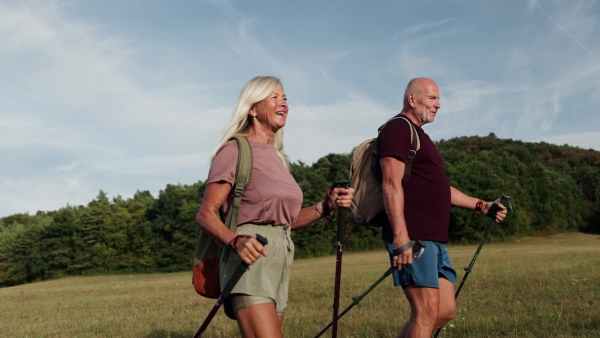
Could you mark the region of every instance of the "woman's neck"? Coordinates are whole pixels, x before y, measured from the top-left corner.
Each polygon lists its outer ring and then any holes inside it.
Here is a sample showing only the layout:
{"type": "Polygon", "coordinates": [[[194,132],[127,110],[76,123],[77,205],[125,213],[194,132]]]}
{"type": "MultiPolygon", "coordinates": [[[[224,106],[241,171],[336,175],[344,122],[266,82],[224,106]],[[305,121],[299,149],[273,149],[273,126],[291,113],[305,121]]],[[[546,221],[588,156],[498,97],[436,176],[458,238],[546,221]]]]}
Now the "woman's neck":
{"type": "Polygon", "coordinates": [[[263,143],[269,144],[273,144],[275,134],[273,133],[268,133],[261,130],[257,130],[255,129],[248,137],[248,139],[258,142],[263,143]]]}

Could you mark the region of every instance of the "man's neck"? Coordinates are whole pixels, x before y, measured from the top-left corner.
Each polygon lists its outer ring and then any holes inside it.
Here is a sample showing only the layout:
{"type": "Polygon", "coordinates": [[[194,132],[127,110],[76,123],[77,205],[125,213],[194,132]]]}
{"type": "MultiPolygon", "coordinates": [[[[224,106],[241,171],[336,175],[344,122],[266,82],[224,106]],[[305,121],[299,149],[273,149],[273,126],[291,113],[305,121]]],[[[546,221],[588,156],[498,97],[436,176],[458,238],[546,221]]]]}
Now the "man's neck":
{"type": "Polygon", "coordinates": [[[406,111],[404,110],[400,112],[408,118],[417,126],[422,127],[423,123],[420,120],[413,112],[414,111],[406,111]]]}

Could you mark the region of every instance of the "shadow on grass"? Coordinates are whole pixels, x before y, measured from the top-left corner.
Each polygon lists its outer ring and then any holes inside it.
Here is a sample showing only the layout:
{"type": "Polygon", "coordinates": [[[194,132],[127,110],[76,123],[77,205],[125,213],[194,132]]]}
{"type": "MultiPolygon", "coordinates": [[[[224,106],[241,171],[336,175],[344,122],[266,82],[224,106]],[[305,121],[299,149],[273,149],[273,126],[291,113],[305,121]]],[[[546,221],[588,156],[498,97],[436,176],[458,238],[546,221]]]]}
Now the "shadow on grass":
{"type": "Polygon", "coordinates": [[[145,337],[148,338],[189,338],[193,336],[195,332],[177,332],[162,330],[155,330],[145,337]]]}

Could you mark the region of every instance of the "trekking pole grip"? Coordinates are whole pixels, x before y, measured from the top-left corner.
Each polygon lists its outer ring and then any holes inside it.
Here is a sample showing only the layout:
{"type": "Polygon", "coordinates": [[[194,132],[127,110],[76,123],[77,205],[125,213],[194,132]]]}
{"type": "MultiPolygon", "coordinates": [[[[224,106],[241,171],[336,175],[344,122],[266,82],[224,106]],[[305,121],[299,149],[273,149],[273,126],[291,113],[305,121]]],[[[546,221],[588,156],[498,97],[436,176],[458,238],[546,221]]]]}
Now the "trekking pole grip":
{"type": "MultiPolygon", "coordinates": [[[[337,237],[338,243],[342,241],[344,236],[345,224],[346,208],[339,207],[338,214],[338,233],[337,237]]],[[[335,187],[337,187],[348,188],[350,184],[350,180],[339,180],[338,182],[337,180],[335,187]]]]}
{"type": "Polygon", "coordinates": [[[490,208],[487,213],[486,216],[493,219],[496,217],[496,213],[498,212],[499,206],[498,206],[501,202],[501,204],[508,209],[512,210],[512,205],[510,201],[510,197],[506,195],[504,195],[499,198],[495,200],[490,208]]]}
{"type": "Polygon", "coordinates": [[[264,246],[268,244],[268,240],[266,238],[259,234],[256,234],[256,239],[264,246]]]}
{"type": "MultiPolygon", "coordinates": [[[[243,261],[239,263],[239,264],[231,277],[229,281],[223,289],[221,296],[228,299],[230,293],[233,289],[245,271],[248,269],[249,265],[243,261]]],[[[260,234],[256,234],[256,239],[264,246],[268,244],[268,240],[260,234]]]]}

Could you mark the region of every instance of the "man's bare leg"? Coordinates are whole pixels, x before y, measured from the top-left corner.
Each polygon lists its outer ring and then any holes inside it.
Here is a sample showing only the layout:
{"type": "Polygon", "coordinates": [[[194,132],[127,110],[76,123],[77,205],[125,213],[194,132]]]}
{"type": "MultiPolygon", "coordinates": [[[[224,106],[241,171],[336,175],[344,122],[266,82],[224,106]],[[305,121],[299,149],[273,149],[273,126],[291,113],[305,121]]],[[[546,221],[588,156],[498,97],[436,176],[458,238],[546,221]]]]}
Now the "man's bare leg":
{"type": "Polygon", "coordinates": [[[456,305],[454,295],[454,284],[444,278],[439,278],[440,289],[415,286],[414,285],[404,288],[404,292],[408,300],[411,307],[411,315],[409,320],[403,326],[395,338],[406,338],[423,337],[430,338],[434,330],[442,326],[454,317],[456,309],[456,305]]]}

